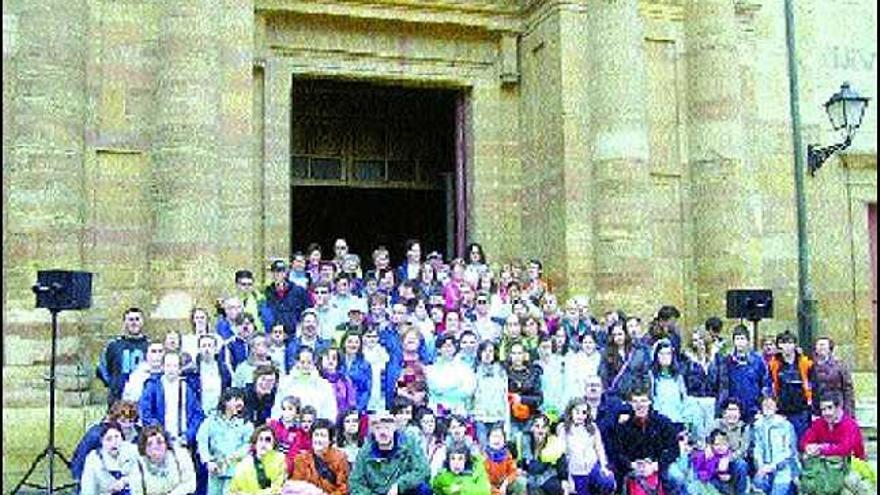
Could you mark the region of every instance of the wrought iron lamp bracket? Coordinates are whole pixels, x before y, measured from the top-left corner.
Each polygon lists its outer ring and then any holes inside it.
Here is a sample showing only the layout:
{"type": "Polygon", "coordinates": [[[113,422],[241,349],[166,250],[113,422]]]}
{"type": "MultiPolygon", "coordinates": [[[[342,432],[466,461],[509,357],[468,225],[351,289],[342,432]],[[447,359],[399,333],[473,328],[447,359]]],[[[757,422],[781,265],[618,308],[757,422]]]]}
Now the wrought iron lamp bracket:
{"type": "Polygon", "coordinates": [[[808,167],[809,173],[812,177],[821,168],[824,162],[834,154],[847,148],[851,145],[852,139],[851,133],[848,133],[846,138],[843,142],[825,147],[820,147],[817,145],[808,145],[808,167]]]}

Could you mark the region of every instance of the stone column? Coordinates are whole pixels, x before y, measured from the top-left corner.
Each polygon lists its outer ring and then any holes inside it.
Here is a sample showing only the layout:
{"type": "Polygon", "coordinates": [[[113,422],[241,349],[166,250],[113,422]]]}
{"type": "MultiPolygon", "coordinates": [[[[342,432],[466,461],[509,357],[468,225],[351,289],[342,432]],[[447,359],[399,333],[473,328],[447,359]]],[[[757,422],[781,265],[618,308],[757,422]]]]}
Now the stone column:
{"type": "MultiPolygon", "coordinates": [[[[291,196],[290,173],[290,150],[292,107],[292,72],[282,59],[273,56],[266,59],[265,80],[264,136],[265,140],[263,170],[264,253],[262,261],[266,267],[269,259],[275,257],[288,258],[291,253],[291,196]]],[[[368,253],[359,253],[363,256],[368,260],[368,253]]]]}
{"type": "Polygon", "coordinates": [[[589,15],[590,27],[587,50],[591,57],[590,93],[592,140],[593,196],[592,201],[595,262],[595,290],[594,311],[604,311],[620,307],[645,317],[656,310],[652,295],[652,245],[648,221],[650,212],[649,131],[646,115],[646,84],[643,24],[637,10],[638,0],[602,1],[591,2],[589,15]]]}
{"type": "Polygon", "coordinates": [[[688,157],[690,173],[698,318],[724,314],[727,289],[740,287],[747,282],[747,264],[749,260],[749,232],[756,220],[748,214],[746,199],[750,191],[744,171],[744,128],[741,113],[742,93],[736,45],[737,27],[733,0],[688,0],[685,12],[685,54],[686,60],[688,157]]]}
{"type": "Polygon", "coordinates": [[[219,212],[218,197],[225,172],[217,164],[218,109],[220,96],[217,39],[217,15],[220,5],[218,0],[194,0],[185,2],[165,0],[159,24],[159,70],[156,94],[156,114],[152,161],[152,176],[154,191],[155,230],[150,250],[151,284],[155,303],[153,318],[161,320],[182,319],[194,302],[206,304],[219,295],[219,282],[225,282],[218,263],[217,239],[224,234],[219,212]]]}
{"type": "MultiPolygon", "coordinates": [[[[48,320],[44,310],[33,310],[34,296],[29,288],[35,283],[37,270],[55,269],[82,270],[82,240],[86,201],[83,179],[84,124],[86,111],[85,36],[87,25],[86,2],[80,0],[17,3],[17,8],[4,6],[4,67],[8,62],[15,68],[14,72],[4,71],[4,136],[3,140],[5,205],[4,260],[7,311],[4,325],[19,320],[35,320],[43,331],[48,320]]],[[[74,317],[72,313],[62,316],[62,321],[74,317]]]]}

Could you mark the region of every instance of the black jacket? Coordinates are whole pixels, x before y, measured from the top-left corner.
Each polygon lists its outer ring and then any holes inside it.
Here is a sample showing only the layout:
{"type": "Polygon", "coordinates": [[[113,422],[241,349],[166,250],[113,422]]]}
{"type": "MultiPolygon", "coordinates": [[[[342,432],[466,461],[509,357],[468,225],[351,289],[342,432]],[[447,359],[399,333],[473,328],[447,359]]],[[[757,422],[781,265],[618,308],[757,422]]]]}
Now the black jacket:
{"type": "Polygon", "coordinates": [[[668,468],[679,457],[679,451],[677,438],[678,428],[666,417],[652,410],[644,427],[638,425],[634,414],[630,416],[629,420],[611,429],[609,456],[615,472],[620,477],[632,471],[631,462],[640,459],[650,459],[659,463],[660,471],[665,472],[668,468]]]}

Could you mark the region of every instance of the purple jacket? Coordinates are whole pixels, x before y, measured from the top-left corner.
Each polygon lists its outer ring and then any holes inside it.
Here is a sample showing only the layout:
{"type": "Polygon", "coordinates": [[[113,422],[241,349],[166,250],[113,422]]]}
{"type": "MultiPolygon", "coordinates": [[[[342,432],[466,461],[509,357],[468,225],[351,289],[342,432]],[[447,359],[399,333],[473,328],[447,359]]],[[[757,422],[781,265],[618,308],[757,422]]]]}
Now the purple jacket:
{"type": "MultiPolygon", "coordinates": [[[[728,470],[723,472],[719,471],[720,456],[714,455],[710,458],[707,458],[704,451],[700,450],[693,453],[691,457],[691,462],[697,477],[701,482],[707,482],[715,478],[720,474],[730,473],[730,464],[728,464],[728,470]]],[[[732,461],[730,451],[726,456],[732,461]]]]}
{"type": "Polygon", "coordinates": [[[357,395],[352,382],[350,378],[339,372],[330,373],[328,372],[322,372],[322,376],[332,385],[336,398],[338,415],[341,417],[348,409],[357,409],[357,395]]]}

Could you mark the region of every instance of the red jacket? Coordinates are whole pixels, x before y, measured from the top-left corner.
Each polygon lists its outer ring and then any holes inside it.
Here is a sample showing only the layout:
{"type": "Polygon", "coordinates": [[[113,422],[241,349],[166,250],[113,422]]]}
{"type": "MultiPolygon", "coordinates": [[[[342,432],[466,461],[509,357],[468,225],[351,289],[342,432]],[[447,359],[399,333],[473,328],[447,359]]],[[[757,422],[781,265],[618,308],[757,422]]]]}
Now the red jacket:
{"type": "Polygon", "coordinates": [[[825,456],[847,456],[852,455],[866,461],[866,455],[863,438],[858,424],[854,419],[844,414],[839,423],[832,427],[825,419],[821,418],[815,420],[805,433],[800,442],[800,450],[803,451],[808,444],[821,444],[820,455],[825,456]]]}

